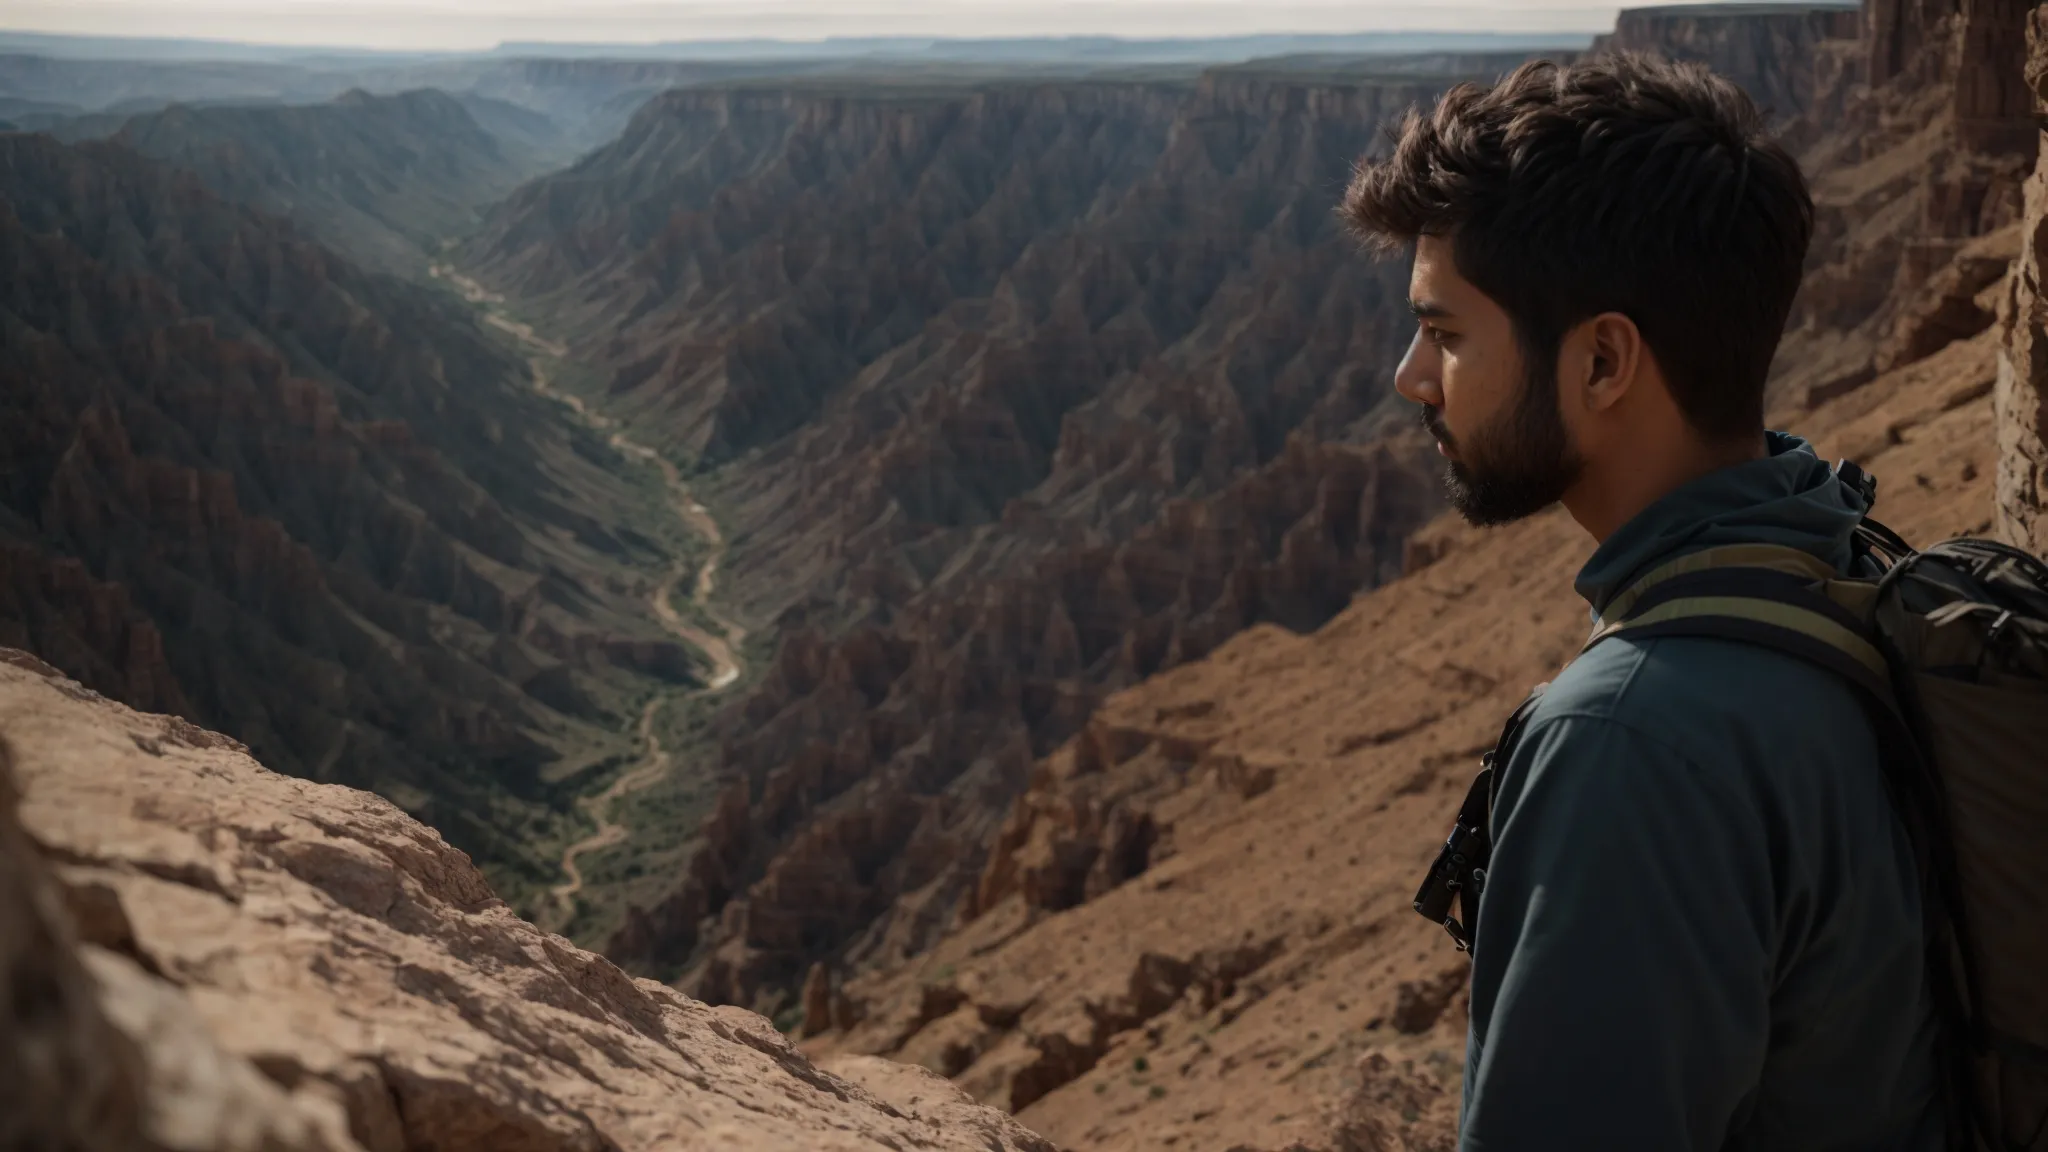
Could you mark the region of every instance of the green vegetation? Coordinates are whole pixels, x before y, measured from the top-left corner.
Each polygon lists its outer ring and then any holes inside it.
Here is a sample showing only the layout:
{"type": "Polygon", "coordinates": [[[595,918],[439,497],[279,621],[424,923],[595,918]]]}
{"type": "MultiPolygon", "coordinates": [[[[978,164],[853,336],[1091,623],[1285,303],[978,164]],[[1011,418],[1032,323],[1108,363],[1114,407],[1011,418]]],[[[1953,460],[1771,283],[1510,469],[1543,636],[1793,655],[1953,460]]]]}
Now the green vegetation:
{"type": "MultiPolygon", "coordinates": [[[[711,719],[727,694],[707,699],[698,687],[627,675],[628,690],[602,690],[599,706],[616,721],[611,731],[540,734],[558,754],[544,774],[550,814],[516,823],[495,810],[455,818],[517,850],[513,866],[485,865],[494,887],[524,915],[552,925],[585,946],[601,946],[624,922],[628,904],[650,907],[669,893],[688,862],[692,835],[715,801],[711,719]],[[596,817],[580,799],[599,794],[646,761],[638,725],[649,704],[655,705],[653,733],[671,759],[667,775],[614,801],[605,816],[627,829],[623,843],[578,854],[577,864],[585,885],[565,922],[550,890],[565,879],[559,864],[565,850],[597,831],[596,817]]],[[[571,358],[544,353],[537,357],[551,393],[578,401],[601,418],[593,422],[579,416],[567,398],[559,402],[563,421],[575,431],[576,450],[625,483],[613,500],[622,518],[609,526],[636,550],[619,575],[650,592],[667,584],[680,560],[685,571],[671,591],[671,604],[686,622],[711,632],[723,629],[692,597],[696,572],[713,556],[713,547],[678,518],[662,471],[653,462],[613,446],[612,429],[602,417],[602,375],[571,358]]],[[[543,342],[557,335],[531,310],[495,302],[467,305],[513,326],[527,325],[543,342]]],[[[535,355],[535,345],[494,323],[489,329],[524,355],[535,355]]],[[[433,281],[451,296],[462,298],[453,281],[433,281]]],[[[756,653],[743,652],[750,669],[756,653]]]]}
{"type": "Polygon", "coordinates": [[[792,1033],[803,1023],[804,1011],[801,1005],[793,1003],[777,1011],[772,1018],[776,1028],[786,1034],[792,1033]]]}

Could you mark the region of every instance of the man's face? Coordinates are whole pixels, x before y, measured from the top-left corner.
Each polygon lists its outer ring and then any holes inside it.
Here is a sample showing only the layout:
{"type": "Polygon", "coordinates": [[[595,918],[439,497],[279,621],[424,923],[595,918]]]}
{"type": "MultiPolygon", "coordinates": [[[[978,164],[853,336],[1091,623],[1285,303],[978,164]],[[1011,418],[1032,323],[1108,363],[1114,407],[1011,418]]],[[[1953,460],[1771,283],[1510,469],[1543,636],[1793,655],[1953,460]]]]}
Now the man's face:
{"type": "Polygon", "coordinates": [[[1507,312],[1458,274],[1448,238],[1419,237],[1411,277],[1410,300],[1419,328],[1396,373],[1397,391],[1422,406],[1422,418],[1447,461],[1445,483],[1453,506],[1474,525],[1498,525],[1525,518],[1557,502],[1577,480],[1583,465],[1559,412],[1555,363],[1526,363],[1507,312]]]}

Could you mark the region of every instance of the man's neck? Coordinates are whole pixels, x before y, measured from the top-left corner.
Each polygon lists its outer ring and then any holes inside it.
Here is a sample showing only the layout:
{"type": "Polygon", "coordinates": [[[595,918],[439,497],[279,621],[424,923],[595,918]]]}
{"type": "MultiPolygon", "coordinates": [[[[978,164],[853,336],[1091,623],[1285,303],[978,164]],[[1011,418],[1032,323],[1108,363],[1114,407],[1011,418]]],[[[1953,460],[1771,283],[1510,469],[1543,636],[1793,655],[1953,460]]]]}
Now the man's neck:
{"type": "Polygon", "coordinates": [[[1660,445],[1654,450],[1640,450],[1603,462],[1588,461],[1579,479],[1562,501],[1570,515],[1598,544],[1666,495],[1697,479],[1729,467],[1765,457],[1770,452],[1762,434],[1752,439],[1711,445],[1688,437],[1682,445],[1660,445]]]}

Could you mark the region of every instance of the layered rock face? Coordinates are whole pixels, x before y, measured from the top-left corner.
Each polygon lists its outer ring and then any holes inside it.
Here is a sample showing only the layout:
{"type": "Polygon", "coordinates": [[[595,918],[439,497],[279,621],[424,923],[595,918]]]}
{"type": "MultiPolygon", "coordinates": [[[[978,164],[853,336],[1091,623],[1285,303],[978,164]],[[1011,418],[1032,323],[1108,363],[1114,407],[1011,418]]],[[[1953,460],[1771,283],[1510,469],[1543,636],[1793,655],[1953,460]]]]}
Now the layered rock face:
{"type": "Polygon", "coordinates": [[[312,235],[361,264],[393,271],[411,270],[425,263],[422,247],[461,233],[474,224],[477,212],[541,171],[541,155],[485,131],[457,98],[428,89],[383,98],[356,90],[320,106],[179,106],[129,120],[113,141],[192,173],[222,197],[294,220],[312,235]]]}
{"type": "Polygon", "coordinates": [[[623,746],[622,694],[644,690],[646,675],[688,680],[695,658],[644,616],[630,564],[662,557],[630,528],[639,496],[619,475],[624,465],[592,435],[575,432],[532,390],[528,370],[459,308],[427,292],[363,272],[277,221],[225,203],[192,180],[112,145],[68,148],[44,136],[0,136],[0,304],[0,643],[29,648],[101,692],[231,731],[282,771],[373,788],[429,818],[515,883],[553,879],[538,846],[567,803],[542,776],[571,750],[623,746]]]}
{"type": "MultiPolygon", "coordinates": [[[[2005,342],[1996,395],[2000,457],[1998,480],[1998,513],[2005,538],[2037,554],[2048,554],[2048,299],[2043,299],[2044,268],[2048,268],[2048,167],[2038,167],[2026,184],[2024,218],[2019,231],[2020,259],[2002,308],[2005,342]]],[[[2048,14],[2037,6],[2028,17],[2025,78],[2037,99],[2048,103],[2048,14]]],[[[2043,165],[2048,165],[2048,149],[2043,149],[2043,165]]]]}
{"type": "Polygon", "coordinates": [[[1220,70],[1191,87],[1103,84],[865,97],[804,91],[674,92],[649,106],[616,145],[514,197],[472,247],[487,279],[516,293],[547,298],[592,327],[583,351],[615,366],[613,400],[682,449],[724,463],[706,493],[736,530],[727,586],[783,637],[759,687],[722,717],[722,772],[732,788],[673,897],[633,917],[610,952],[655,967],[697,957],[696,988],[709,998],[766,1006],[793,993],[815,958],[859,964],[921,948],[972,888],[982,846],[1032,760],[1072,732],[1106,690],[1200,655],[1253,621],[1311,628],[1397,567],[1401,538],[1434,510],[1434,479],[1409,440],[1363,451],[1333,443],[1375,431],[1401,341],[1405,269],[1360,259],[1333,219],[1334,196],[1386,121],[1452,82],[1448,76],[1346,83],[1249,68],[1220,70]]]}
{"type": "MultiPolygon", "coordinates": [[[[468,250],[484,278],[515,294],[547,301],[585,327],[581,351],[612,368],[612,400],[716,471],[705,490],[737,531],[729,586],[782,643],[759,686],[721,718],[720,770],[730,787],[673,897],[632,915],[608,951],[659,970],[690,959],[692,987],[708,997],[769,1008],[790,1001],[816,959],[851,969],[914,955],[962,909],[971,913],[984,847],[1033,759],[1073,733],[1104,692],[1203,654],[1233,632],[1261,620],[1310,629],[1397,568],[1401,539],[1435,510],[1433,461],[1391,430],[1409,416],[1388,385],[1407,336],[1404,267],[1363,261],[1335,225],[1333,203],[1357,157],[1383,145],[1383,125],[1460,79],[1498,75],[1518,60],[1385,62],[1349,79],[1273,63],[1214,70],[1192,85],[1003,86],[964,94],[777,89],[675,92],[650,104],[615,145],[513,197],[468,250]],[[1363,457],[1331,442],[1380,442],[1363,457]]],[[[1826,12],[1689,42],[1758,71],[1854,33],[1826,12]]],[[[1784,87],[1796,101],[1819,100],[1818,79],[1784,87]]]]}
{"type": "Polygon", "coordinates": [[[1593,51],[1641,51],[1702,63],[1737,83],[1782,124],[1807,112],[1835,81],[1839,55],[1854,51],[1863,32],[1863,16],[1857,3],[1811,5],[1709,4],[1627,9],[1618,14],[1614,31],[1595,40],[1593,51]]]}
{"type": "Polygon", "coordinates": [[[648,104],[618,141],[557,177],[535,183],[501,207],[471,249],[488,279],[523,296],[564,297],[589,319],[596,358],[617,366],[613,386],[633,411],[668,424],[680,447],[718,461],[766,443],[816,417],[825,398],[846,388],[873,358],[912,337],[954,299],[989,297],[999,275],[1035,240],[1070,223],[1146,171],[1171,124],[1177,91],[1126,85],[1089,85],[1072,92],[1017,88],[950,96],[861,97],[787,90],[677,90],[648,104]]]}
{"type": "MultiPolygon", "coordinates": [[[[1022,788],[1032,760],[1081,723],[1108,689],[1197,658],[1245,627],[1268,619],[1307,629],[1343,607],[1352,589],[1374,585],[1398,569],[1402,536],[1435,506],[1435,490],[1419,462],[1389,448],[1366,451],[1296,439],[1280,457],[1209,500],[1181,502],[1123,542],[1050,551],[1021,570],[985,580],[978,595],[921,597],[889,629],[861,627],[834,640],[805,629],[790,631],[765,682],[730,723],[748,730],[726,743],[729,764],[766,767],[757,786],[744,776],[733,784],[676,896],[628,924],[610,950],[628,959],[699,945],[709,951],[695,984],[705,997],[734,1003],[776,1002],[820,955],[851,966],[896,962],[923,950],[963,907],[971,912],[982,858],[1008,800],[1022,788]]],[[[1138,862],[1108,865],[1104,884],[1143,866],[1144,846],[1120,850],[1138,862]]]]}
{"type": "Polygon", "coordinates": [[[0,1111],[0,1139],[10,1147],[79,1147],[112,1152],[370,1152],[470,1148],[534,1152],[654,1149],[899,1149],[1052,1152],[1049,1144],[925,1071],[860,1057],[817,1068],[757,1016],[692,1001],[516,919],[463,854],[383,800],[360,791],[285,778],[262,768],[235,742],[172,717],[136,713],[99,697],[26,654],[0,648],[0,986],[16,1015],[0,1037],[8,1107],[0,1111]]]}
{"type": "Polygon", "coordinates": [[[741,60],[722,61],[635,59],[551,59],[538,52],[529,58],[452,60],[372,69],[353,77],[351,82],[382,94],[423,87],[439,88],[464,95],[509,103],[547,117],[562,139],[558,156],[566,160],[615,139],[645,101],[670,89],[725,82],[767,74],[789,75],[813,66],[801,61],[741,60]]]}
{"type": "Polygon", "coordinates": [[[1806,278],[1779,364],[1800,368],[1783,376],[1812,390],[1809,403],[1860,387],[1873,377],[1992,327],[2022,208],[2022,183],[2033,166],[2038,133],[2026,104],[2011,95],[2026,52],[2024,4],[1904,5],[1877,1],[1866,12],[1862,54],[1816,97],[1816,115],[1789,128],[1812,186],[1818,217],[1806,278]]]}

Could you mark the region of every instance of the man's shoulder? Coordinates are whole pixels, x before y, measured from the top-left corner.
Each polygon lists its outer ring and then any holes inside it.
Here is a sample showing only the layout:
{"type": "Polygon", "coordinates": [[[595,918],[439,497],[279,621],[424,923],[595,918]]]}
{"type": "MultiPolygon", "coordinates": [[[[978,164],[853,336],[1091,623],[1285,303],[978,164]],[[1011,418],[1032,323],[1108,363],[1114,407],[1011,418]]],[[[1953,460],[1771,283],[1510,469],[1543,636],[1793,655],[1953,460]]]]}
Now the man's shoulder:
{"type": "Polygon", "coordinates": [[[1690,636],[1641,639],[1614,637],[1592,648],[1559,674],[1532,711],[1528,725],[1532,731],[1568,720],[1618,725],[1664,745],[1689,759],[1713,759],[1732,746],[1754,747],[1804,743],[1801,733],[1831,738],[1864,732],[1866,721],[1854,688],[1838,674],[1799,657],[1742,641],[1690,636]]]}

